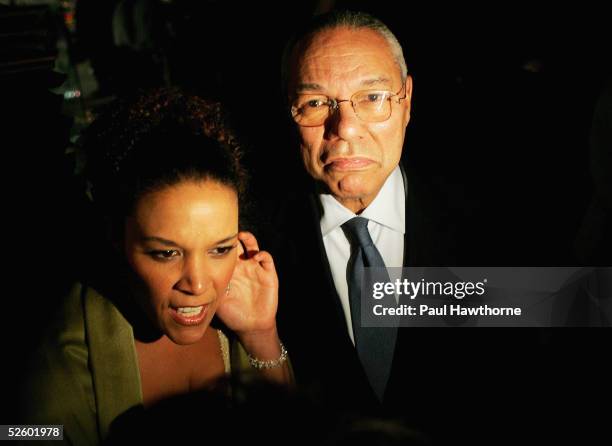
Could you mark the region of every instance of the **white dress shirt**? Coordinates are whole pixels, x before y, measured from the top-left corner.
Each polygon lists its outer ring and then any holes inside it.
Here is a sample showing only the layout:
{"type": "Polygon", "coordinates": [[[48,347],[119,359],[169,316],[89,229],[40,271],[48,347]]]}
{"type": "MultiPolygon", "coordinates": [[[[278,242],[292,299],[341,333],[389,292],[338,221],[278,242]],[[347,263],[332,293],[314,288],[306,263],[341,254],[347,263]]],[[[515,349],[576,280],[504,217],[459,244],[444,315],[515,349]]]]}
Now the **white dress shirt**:
{"type": "MultiPolygon", "coordinates": [[[[389,176],[378,194],[371,204],[359,216],[369,219],[368,230],[387,267],[401,267],[403,263],[405,225],[405,192],[401,170],[398,165],[389,176]]],[[[340,226],[357,215],[342,205],[331,194],[318,194],[323,208],[323,214],[320,223],[324,244],[336,290],[339,296],[346,321],[348,332],[354,344],[354,340],[350,310],[348,284],[346,278],[347,266],[351,252],[349,242],[340,226]]]]}

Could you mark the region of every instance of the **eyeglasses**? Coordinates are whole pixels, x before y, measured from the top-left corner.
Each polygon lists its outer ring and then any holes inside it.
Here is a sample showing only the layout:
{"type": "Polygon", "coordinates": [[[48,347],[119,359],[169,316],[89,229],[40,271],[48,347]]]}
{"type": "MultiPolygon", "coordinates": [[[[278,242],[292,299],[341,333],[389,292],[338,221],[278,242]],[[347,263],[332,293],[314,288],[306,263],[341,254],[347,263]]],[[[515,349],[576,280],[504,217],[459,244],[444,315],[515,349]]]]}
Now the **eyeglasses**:
{"type": "Polygon", "coordinates": [[[352,95],[350,99],[336,99],[320,94],[304,94],[298,95],[291,105],[291,114],[294,120],[298,125],[306,127],[313,127],[322,125],[339,107],[339,104],[343,102],[350,102],[357,116],[364,122],[382,122],[388,120],[392,113],[391,101],[394,100],[399,103],[406,98],[406,91],[402,97],[398,96],[404,88],[404,86],[396,93],[384,90],[367,90],[359,91],[352,95]]]}

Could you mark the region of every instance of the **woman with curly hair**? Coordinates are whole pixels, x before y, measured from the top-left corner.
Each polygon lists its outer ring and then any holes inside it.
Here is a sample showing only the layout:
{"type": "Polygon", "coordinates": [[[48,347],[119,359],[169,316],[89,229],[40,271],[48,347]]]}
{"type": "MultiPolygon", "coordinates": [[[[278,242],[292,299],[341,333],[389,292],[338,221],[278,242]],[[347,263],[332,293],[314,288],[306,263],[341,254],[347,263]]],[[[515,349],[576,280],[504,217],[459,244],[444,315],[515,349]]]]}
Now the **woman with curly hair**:
{"type": "Polygon", "coordinates": [[[131,409],[148,406],[169,397],[208,388],[221,377],[247,369],[276,383],[289,384],[292,376],[287,360],[287,353],[279,339],[276,327],[278,283],[272,257],[260,249],[253,234],[239,231],[239,202],[245,188],[245,175],[240,164],[240,149],[226,125],[219,105],[169,89],[162,89],[120,105],[99,117],[83,136],[91,198],[107,225],[112,256],[98,267],[97,279],[79,282],[64,301],[35,359],[25,395],[27,423],[64,424],[64,439],[74,444],[95,444],[107,438],[112,422],[131,409]]]}

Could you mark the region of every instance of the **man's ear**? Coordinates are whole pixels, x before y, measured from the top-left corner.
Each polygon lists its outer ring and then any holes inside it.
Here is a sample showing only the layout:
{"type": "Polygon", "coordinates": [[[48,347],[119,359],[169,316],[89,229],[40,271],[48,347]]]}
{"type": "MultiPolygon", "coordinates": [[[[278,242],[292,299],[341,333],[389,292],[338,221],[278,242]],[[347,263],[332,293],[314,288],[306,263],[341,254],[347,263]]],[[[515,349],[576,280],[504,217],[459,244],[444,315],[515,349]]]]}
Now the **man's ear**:
{"type": "Polygon", "coordinates": [[[406,99],[409,103],[411,102],[413,87],[413,81],[412,77],[408,74],[406,78],[405,84],[406,88],[406,99]]]}
{"type": "Polygon", "coordinates": [[[411,108],[411,103],[413,88],[413,83],[411,75],[407,75],[405,82],[405,90],[406,96],[404,100],[406,109],[404,126],[407,126],[410,120],[411,108]]]}

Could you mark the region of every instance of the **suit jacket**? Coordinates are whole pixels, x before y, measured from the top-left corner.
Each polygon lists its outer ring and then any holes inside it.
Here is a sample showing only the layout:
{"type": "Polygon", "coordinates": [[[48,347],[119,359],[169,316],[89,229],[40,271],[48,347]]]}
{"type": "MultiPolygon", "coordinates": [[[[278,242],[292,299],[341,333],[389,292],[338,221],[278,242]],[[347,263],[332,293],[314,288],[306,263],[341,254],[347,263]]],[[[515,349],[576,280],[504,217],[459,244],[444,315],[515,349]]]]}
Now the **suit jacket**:
{"type": "MultiPolygon", "coordinates": [[[[270,231],[262,245],[273,253],[279,276],[280,284],[278,320],[280,333],[290,352],[298,383],[323,401],[343,410],[354,410],[360,413],[402,412],[407,408],[402,389],[410,377],[405,374],[405,369],[410,366],[410,351],[416,347],[410,345],[414,334],[400,328],[395,355],[393,369],[383,403],[379,403],[371,389],[347,331],[345,319],[334,284],[324,246],[319,223],[322,209],[314,189],[286,198],[278,207],[271,220],[270,231]]],[[[452,242],[452,225],[445,226],[447,207],[424,192],[423,186],[416,181],[408,182],[403,170],[406,189],[406,232],[404,238],[404,266],[441,266],[455,264],[452,242]]]]}
{"type": "MultiPolygon", "coordinates": [[[[536,428],[546,430],[546,417],[564,405],[553,404],[554,399],[572,392],[571,386],[557,387],[557,378],[573,383],[566,361],[569,353],[573,359],[573,373],[590,350],[567,342],[562,333],[539,329],[431,328],[399,328],[392,371],[382,403],[373,394],[347,331],[345,319],[333,281],[320,230],[321,207],[314,188],[278,201],[261,238],[261,246],[271,252],[274,257],[280,283],[278,319],[279,332],[291,356],[297,383],[323,405],[354,414],[399,417],[442,442],[476,438],[498,440],[500,435],[524,435],[531,419],[538,420],[536,428]],[[522,407],[520,418],[511,410],[517,404],[522,407]],[[536,394],[540,405],[529,404],[536,394]]],[[[472,243],[488,243],[488,238],[474,240],[462,233],[465,226],[455,214],[458,209],[432,192],[427,182],[409,173],[406,198],[406,231],[404,241],[404,266],[484,266],[504,260],[503,252],[494,259],[473,257],[465,250],[472,243]]],[[[591,340],[604,340],[594,335],[591,340]]]]}

